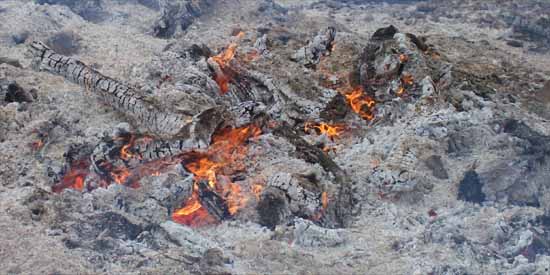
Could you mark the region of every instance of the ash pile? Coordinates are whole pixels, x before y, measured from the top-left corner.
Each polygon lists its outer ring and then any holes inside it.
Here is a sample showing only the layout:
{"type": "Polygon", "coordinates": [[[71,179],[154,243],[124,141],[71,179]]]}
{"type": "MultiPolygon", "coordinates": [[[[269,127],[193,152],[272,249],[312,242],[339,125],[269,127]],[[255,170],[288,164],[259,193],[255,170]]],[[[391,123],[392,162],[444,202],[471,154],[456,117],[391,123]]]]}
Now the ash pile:
{"type": "MultiPolygon", "coordinates": [[[[7,1],[0,3],[0,19],[8,24],[0,28],[0,166],[2,211],[0,222],[4,230],[1,268],[9,273],[202,274],[332,274],[339,273],[444,274],[496,273],[545,274],[550,266],[550,179],[549,68],[541,66],[550,56],[523,59],[514,54],[518,49],[497,35],[480,38],[476,32],[450,36],[449,31],[461,32],[452,22],[438,23],[441,33],[424,33],[434,23],[425,18],[406,20],[399,13],[412,18],[428,11],[430,3],[414,1],[391,1],[385,4],[352,0],[335,6],[329,1],[97,1],[7,1]],[[369,14],[367,27],[358,14],[369,14]]],[[[463,23],[475,29],[476,20],[463,23]]],[[[537,5],[521,6],[536,12],[537,5]]]]}

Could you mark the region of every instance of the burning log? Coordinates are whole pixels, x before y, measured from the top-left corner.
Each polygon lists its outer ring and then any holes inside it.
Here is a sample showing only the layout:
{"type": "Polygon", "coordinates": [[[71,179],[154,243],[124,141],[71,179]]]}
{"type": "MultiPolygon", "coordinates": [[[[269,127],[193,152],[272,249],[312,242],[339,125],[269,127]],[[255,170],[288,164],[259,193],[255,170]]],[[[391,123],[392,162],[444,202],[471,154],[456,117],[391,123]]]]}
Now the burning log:
{"type": "Polygon", "coordinates": [[[215,217],[219,221],[223,220],[231,216],[228,206],[225,201],[220,195],[210,188],[208,182],[204,180],[198,182],[198,194],[201,205],[205,207],[209,214],[215,217]]]}
{"type": "MultiPolygon", "coordinates": [[[[45,71],[62,76],[68,80],[101,95],[105,102],[127,117],[134,127],[140,130],[139,137],[146,137],[144,142],[139,142],[131,145],[130,152],[141,160],[146,161],[175,155],[190,148],[199,148],[208,146],[212,133],[226,119],[231,120],[231,116],[222,108],[215,108],[208,109],[194,116],[178,114],[165,110],[152,100],[146,98],[139,91],[120,82],[103,75],[76,59],[57,54],[41,42],[34,42],[29,46],[33,57],[33,67],[38,70],[45,71]]],[[[99,146],[95,151],[94,162],[99,164],[112,160],[113,150],[119,150],[123,144],[119,146],[111,146],[114,144],[105,144],[109,146],[99,146]]]]}
{"type": "MultiPolygon", "coordinates": [[[[35,69],[57,74],[98,94],[110,105],[128,118],[136,132],[127,127],[118,131],[111,137],[107,138],[95,148],[90,162],[81,162],[73,173],[69,172],[65,182],[56,191],[69,187],[80,189],[89,188],[84,166],[91,166],[100,177],[96,178],[95,186],[106,186],[112,182],[136,186],[140,177],[161,172],[166,167],[180,163],[195,176],[194,191],[181,208],[173,212],[173,220],[187,225],[194,226],[211,223],[232,217],[246,204],[250,196],[261,193],[258,189],[253,190],[252,185],[245,187],[233,182],[230,177],[244,169],[239,163],[246,154],[246,143],[249,138],[259,135],[267,117],[266,113],[275,119],[281,116],[281,108],[294,97],[279,88],[274,80],[262,73],[242,69],[235,58],[238,45],[234,42],[218,55],[208,58],[207,63],[215,76],[222,75],[228,77],[225,88],[219,82],[221,94],[203,93],[204,98],[212,99],[213,103],[195,114],[191,112],[182,114],[162,108],[159,103],[143,96],[138,90],[101,74],[78,60],[58,54],[40,42],[35,42],[30,45],[35,69]]],[[[290,141],[296,148],[297,156],[311,163],[319,164],[327,171],[333,174],[340,191],[333,204],[328,204],[329,194],[320,187],[306,180],[278,183],[274,180],[261,197],[260,205],[268,205],[277,200],[288,207],[288,212],[283,205],[276,220],[265,222],[270,226],[287,220],[287,214],[308,217],[330,227],[344,227],[351,219],[351,182],[347,176],[321,149],[309,144],[284,122],[280,127],[273,128],[273,133],[290,141]]],[[[332,42],[334,38],[334,29],[329,29],[326,34],[332,42]]],[[[187,77],[187,71],[177,71],[182,73],[174,79],[187,77]]],[[[194,75],[201,77],[210,77],[202,71],[194,75]]],[[[326,50],[315,50],[315,54],[322,54],[326,50]]],[[[258,43],[259,50],[263,47],[263,43],[258,43]]]]}
{"type": "Polygon", "coordinates": [[[322,207],[321,197],[323,192],[321,187],[312,182],[308,179],[297,175],[293,175],[286,173],[279,173],[272,176],[267,183],[268,186],[262,194],[260,203],[258,206],[258,210],[265,225],[272,228],[276,225],[284,223],[291,214],[303,217],[313,218],[321,211],[322,207]]]}
{"type": "MultiPolygon", "coordinates": [[[[311,145],[306,141],[294,130],[287,123],[283,123],[273,130],[273,134],[285,138],[296,147],[296,151],[295,156],[304,160],[310,163],[316,163],[320,165],[327,171],[333,174],[335,183],[339,188],[335,203],[329,204],[321,222],[328,227],[345,227],[349,225],[355,204],[352,195],[352,184],[351,180],[344,170],[343,170],[322,150],[315,146],[311,145]]],[[[307,195],[303,196],[308,198],[312,196],[307,195]]]]}
{"type": "Polygon", "coordinates": [[[174,36],[178,29],[184,31],[193,23],[195,19],[203,14],[216,0],[188,0],[170,1],[164,0],[160,2],[162,14],[153,27],[153,35],[162,38],[168,38],[174,36]]]}
{"type": "Polygon", "coordinates": [[[305,46],[298,50],[291,58],[292,60],[301,64],[307,67],[313,67],[319,63],[323,55],[329,54],[332,50],[334,45],[334,41],[336,36],[336,30],[332,27],[328,27],[325,31],[321,32],[311,41],[305,46]]]}

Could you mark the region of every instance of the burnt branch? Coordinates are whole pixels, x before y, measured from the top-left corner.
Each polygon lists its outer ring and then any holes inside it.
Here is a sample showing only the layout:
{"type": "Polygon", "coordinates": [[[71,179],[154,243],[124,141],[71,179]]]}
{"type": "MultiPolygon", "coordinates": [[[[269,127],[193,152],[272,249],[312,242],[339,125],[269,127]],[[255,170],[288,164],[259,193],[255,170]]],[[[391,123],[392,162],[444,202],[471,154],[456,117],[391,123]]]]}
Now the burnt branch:
{"type": "Polygon", "coordinates": [[[327,216],[324,220],[327,226],[334,227],[347,227],[351,221],[352,212],[354,205],[352,195],[352,183],[349,177],[344,170],[339,167],[328,155],[319,148],[310,144],[299,135],[291,126],[286,123],[282,123],[281,125],[273,130],[273,134],[284,138],[296,147],[296,157],[304,160],[310,163],[318,163],[327,171],[333,174],[335,183],[339,186],[339,190],[336,203],[329,205],[327,216]]]}
{"type": "Polygon", "coordinates": [[[178,136],[187,125],[185,116],[164,111],[155,105],[152,101],[147,99],[136,90],[118,81],[104,75],[96,71],[82,62],[76,59],[58,54],[41,42],[32,42],[29,48],[33,58],[33,68],[40,71],[46,71],[63,77],[67,80],[98,94],[103,98],[105,102],[124,115],[129,119],[136,128],[143,129],[143,133],[153,136],[166,137],[173,137],[178,136]]]}

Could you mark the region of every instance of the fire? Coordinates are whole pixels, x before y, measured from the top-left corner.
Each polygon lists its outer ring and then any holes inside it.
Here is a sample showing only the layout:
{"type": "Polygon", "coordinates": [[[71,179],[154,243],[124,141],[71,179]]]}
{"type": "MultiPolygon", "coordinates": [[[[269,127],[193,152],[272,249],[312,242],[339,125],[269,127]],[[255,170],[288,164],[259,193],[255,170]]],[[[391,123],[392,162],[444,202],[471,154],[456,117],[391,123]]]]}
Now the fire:
{"type": "Polygon", "coordinates": [[[126,160],[128,160],[134,157],[135,156],[132,152],[131,154],[130,148],[134,145],[135,137],[132,135],[129,142],[123,146],[122,147],[120,151],[120,155],[121,159],[126,160]]]}
{"type": "Polygon", "coordinates": [[[406,92],[405,88],[401,86],[396,93],[397,96],[401,96],[402,95],[406,92]]]}
{"type": "Polygon", "coordinates": [[[251,190],[255,195],[258,201],[260,198],[260,196],[263,190],[264,186],[261,184],[253,184],[252,186],[252,190],[251,190]]]}
{"type": "Polygon", "coordinates": [[[221,70],[220,72],[216,72],[215,79],[216,82],[219,86],[223,94],[229,91],[229,85],[230,79],[227,74],[226,69],[231,61],[235,56],[238,44],[233,41],[227,48],[217,55],[212,57],[212,58],[219,66],[221,70]]]}
{"type": "Polygon", "coordinates": [[[216,222],[214,218],[210,216],[206,209],[202,207],[199,200],[198,189],[198,185],[195,184],[193,188],[193,193],[190,199],[186,203],[184,207],[175,211],[172,215],[172,219],[176,222],[182,224],[198,226],[202,226],[216,222]]]}
{"type": "Polygon", "coordinates": [[[323,193],[322,191],[321,198],[322,208],[317,211],[310,219],[314,221],[318,221],[325,215],[326,211],[328,208],[329,199],[328,194],[325,190],[323,193]]]}
{"type": "Polygon", "coordinates": [[[233,42],[223,51],[219,54],[211,58],[215,61],[221,66],[219,67],[225,67],[235,56],[238,45],[237,43],[233,42]]]}
{"type": "Polygon", "coordinates": [[[127,180],[130,175],[130,171],[125,167],[117,167],[111,171],[111,176],[113,180],[114,181],[118,184],[125,184],[127,180]]]}
{"type": "Polygon", "coordinates": [[[322,192],[322,196],[321,197],[323,210],[325,210],[329,207],[328,206],[329,201],[328,194],[325,190],[325,192],[322,192]]]}
{"type": "MultiPolygon", "coordinates": [[[[200,226],[215,222],[215,219],[209,215],[207,209],[200,203],[200,198],[199,181],[207,181],[210,189],[214,191],[224,199],[230,215],[234,215],[249,201],[249,196],[243,192],[241,186],[231,181],[228,176],[244,169],[243,162],[247,153],[247,149],[245,142],[250,138],[258,136],[262,132],[255,124],[243,127],[234,129],[229,128],[223,129],[213,136],[210,148],[205,152],[192,152],[182,156],[182,163],[195,177],[192,196],[184,203],[184,206],[173,213],[172,217],[174,221],[191,226],[200,226]]],[[[253,191],[256,187],[252,187],[253,191]]]]}
{"type": "Polygon", "coordinates": [[[52,187],[52,192],[58,193],[67,188],[76,189],[74,190],[83,191],[85,179],[89,172],[89,168],[90,164],[86,158],[82,160],[78,160],[71,163],[71,167],[69,171],[65,174],[59,183],[52,187]]]}
{"type": "Polygon", "coordinates": [[[224,197],[227,198],[227,204],[229,212],[232,215],[236,214],[239,209],[245,206],[248,201],[247,197],[242,195],[241,188],[241,186],[237,184],[233,183],[229,183],[227,186],[226,190],[224,190],[224,197]]]}
{"type": "Polygon", "coordinates": [[[306,132],[313,128],[318,130],[320,134],[323,134],[330,138],[333,142],[335,138],[339,137],[344,130],[344,126],[342,125],[337,124],[331,125],[323,122],[315,126],[313,123],[307,123],[304,125],[304,129],[306,132]]]}
{"type": "Polygon", "coordinates": [[[161,175],[160,171],[155,171],[151,173],[151,176],[156,176],[157,177],[161,175]]]}
{"type": "Polygon", "coordinates": [[[357,87],[350,93],[345,93],[344,95],[348,101],[353,111],[361,117],[366,120],[373,120],[374,116],[371,110],[375,106],[376,102],[371,98],[369,96],[365,95],[363,90],[361,87],[357,87]]]}
{"type": "Polygon", "coordinates": [[[404,74],[401,78],[402,83],[406,85],[413,85],[414,83],[414,77],[410,74],[404,74]]]}

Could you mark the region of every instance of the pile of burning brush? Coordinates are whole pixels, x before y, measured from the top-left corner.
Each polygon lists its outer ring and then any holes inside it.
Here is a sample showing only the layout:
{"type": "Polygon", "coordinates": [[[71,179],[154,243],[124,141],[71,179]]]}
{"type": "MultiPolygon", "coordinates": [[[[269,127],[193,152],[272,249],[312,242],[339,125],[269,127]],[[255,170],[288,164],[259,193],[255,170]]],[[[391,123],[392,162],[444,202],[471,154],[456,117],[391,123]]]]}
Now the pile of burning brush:
{"type": "Polygon", "coordinates": [[[132,126],[117,130],[112,137],[106,137],[89,155],[68,160],[69,165],[60,182],[52,188],[54,192],[61,192],[67,188],[82,191],[104,188],[113,183],[139,188],[141,177],[158,176],[177,167],[193,175],[192,192],[180,208],[172,210],[172,220],[192,227],[210,224],[236,216],[242,209],[252,205],[257,208],[260,223],[272,227],[295,216],[307,218],[329,227],[345,226],[349,221],[354,205],[349,176],[329,157],[336,149],[336,142],[348,129],[349,117],[360,118],[365,124],[392,120],[401,106],[419,99],[429,100],[437,89],[442,89],[450,82],[448,71],[441,70],[444,64],[439,61],[439,55],[421,39],[411,34],[404,34],[391,26],[375,32],[358,61],[359,66],[337,71],[327,69],[327,57],[338,51],[335,45],[336,29],[330,28],[321,32],[291,57],[294,62],[315,71],[325,78],[337,77],[337,85],[325,86],[325,98],[303,99],[294,91],[286,89],[264,72],[254,70],[249,64],[269,60],[270,54],[266,35],[259,37],[253,45],[239,52],[239,44],[245,34],[239,31],[232,37],[233,41],[216,55],[211,54],[209,49],[195,45],[176,58],[160,62],[163,68],[176,70],[160,77],[157,89],[178,81],[201,93],[189,93],[189,112],[181,113],[146,97],[139,90],[103,75],[78,60],[58,54],[39,41],[30,45],[34,69],[57,74],[98,94],[109,104],[127,118],[132,126]],[[320,165],[326,174],[322,180],[315,176],[302,176],[286,173],[274,173],[261,180],[242,180],[250,176],[250,168],[245,164],[256,156],[249,154],[249,143],[258,143],[270,134],[283,139],[294,147],[295,157],[312,165],[320,165]],[[336,108],[349,110],[327,119],[323,119],[337,104],[336,108]],[[323,137],[323,141],[312,141],[305,133],[323,137]],[[288,118],[297,111],[304,115],[298,120],[288,118]],[[435,67],[436,75],[429,69],[435,67]],[[194,101],[206,103],[197,105],[194,101]]]}

